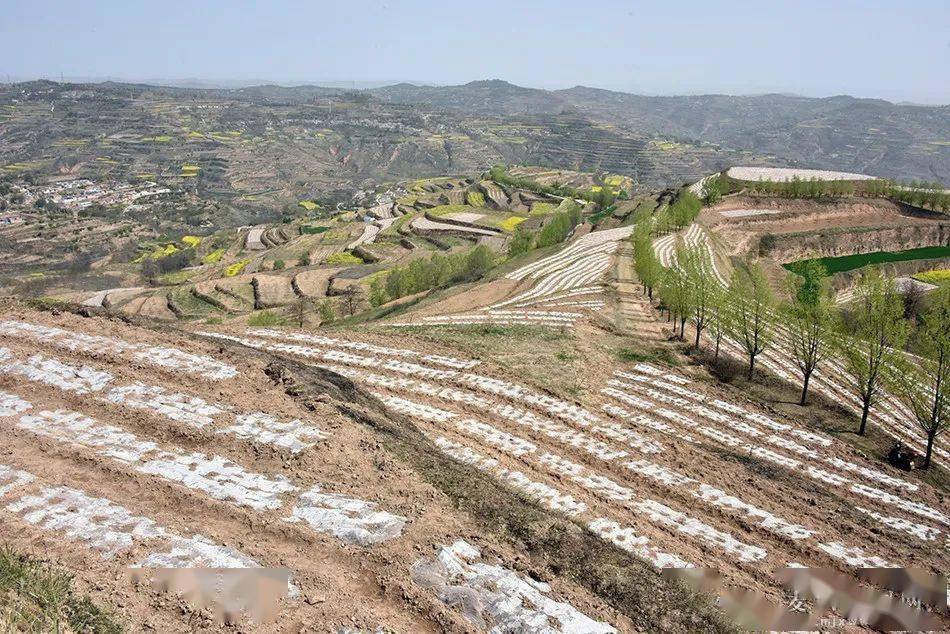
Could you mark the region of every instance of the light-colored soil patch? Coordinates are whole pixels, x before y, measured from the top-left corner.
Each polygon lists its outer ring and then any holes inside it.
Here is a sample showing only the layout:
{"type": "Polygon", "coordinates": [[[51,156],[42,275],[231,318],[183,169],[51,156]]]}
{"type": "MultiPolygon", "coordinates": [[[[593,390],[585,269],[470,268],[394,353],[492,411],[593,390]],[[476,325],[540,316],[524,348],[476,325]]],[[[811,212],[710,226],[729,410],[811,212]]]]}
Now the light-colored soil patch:
{"type": "Polygon", "coordinates": [[[523,285],[515,280],[503,278],[475,286],[462,293],[457,293],[452,296],[418,309],[409,314],[400,316],[399,320],[403,321],[410,315],[416,317],[422,317],[465,312],[491,305],[507,297],[522,286],[526,288],[530,285],[523,285]]]}
{"type": "Polygon", "coordinates": [[[486,215],[482,213],[464,212],[455,213],[449,214],[444,217],[464,222],[473,223],[479,220],[486,215]]]}
{"type": "Polygon", "coordinates": [[[341,270],[337,268],[328,268],[326,269],[316,269],[298,272],[294,278],[294,283],[303,294],[309,297],[322,297],[326,296],[330,280],[333,275],[341,270]]]}
{"type": "Polygon", "coordinates": [[[164,294],[150,296],[146,299],[135,309],[135,313],[142,316],[166,320],[173,320],[177,319],[174,313],[168,308],[167,299],[164,294]]]}
{"type": "Polygon", "coordinates": [[[253,278],[252,285],[255,290],[255,301],[258,308],[274,307],[283,306],[294,302],[297,298],[292,287],[290,276],[266,275],[258,275],[253,278]]]}

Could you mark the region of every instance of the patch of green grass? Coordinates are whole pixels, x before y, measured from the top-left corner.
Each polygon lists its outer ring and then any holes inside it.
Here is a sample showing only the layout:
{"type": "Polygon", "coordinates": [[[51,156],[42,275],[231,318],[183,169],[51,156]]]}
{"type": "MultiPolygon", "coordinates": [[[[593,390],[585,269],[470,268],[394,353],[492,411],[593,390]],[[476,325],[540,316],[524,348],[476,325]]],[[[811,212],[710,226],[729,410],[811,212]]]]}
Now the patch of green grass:
{"type": "MultiPolygon", "coordinates": [[[[852,270],[870,265],[886,263],[950,257],[950,246],[931,246],[893,252],[884,251],[835,257],[813,258],[822,265],[829,275],[852,270]]],[[[807,259],[783,264],[784,268],[794,273],[799,273],[805,265],[807,259]]]]}
{"type": "Polygon", "coordinates": [[[437,217],[457,213],[469,212],[467,213],[477,212],[478,210],[473,207],[468,205],[450,204],[446,205],[440,205],[428,210],[428,215],[437,217]]]}
{"type": "Polygon", "coordinates": [[[190,271],[180,270],[182,271],[177,271],[163,274],[158,277],[158,283],[162,285],[178,285],[187,282],[189,278],[190,271]]]}
{"type": "Polygon", "coordinates": [[[349,252],[343,251],[339,252],[333,253],[326,257],[325,263],[329,265],[338,266],[356,265],[363,264],[363,260],[349,252]]]}
{"type": "Polygon", "coordinates": [[[466,194],[466,203],[471,206],[479,208],[484,207],[486,203],[485,198],[482,192],[476,191],[468,191],[466,194]]]}
{"type": "Polygon", "coordinates": [[[226,251],[224,248],[219,248],[209,253],[202,258],[202,263],[207,264],[213,264],[219,262],[222,258],[226,251]]]}
{"type": "Polygon", "coordinates": [[[1,546],[0,551],[0,632],[55,632],[66,631],[110,634],[122,632],[123,628],[109,612],[96,605],[88,596],[78,596],[73,588],[71,575],[55,569],[49,565],[18,553],[8,546],[1,546]]]}
{"type": "Polygon", "coordinates": [[[302,225],[300,228],[302,234],[309,235],[318,234],[326,232],[330,230],[330,227],[326,226],[320,226],[302,225]]]}
{"type": "Polygon", "coordinates": [[[341,243],[349,241],[350,237],[350,231],[348,227],[337,227],[323,232],[321,243],[326,244],[341,243]]]}
{"type": "Polygon", "coordinates": [[[936,270],[926,271],[912,275],[913,279],[926,283],[941,286],[950,285],[950,269],[940,269],[936,270]]]}
{"type": "Polygon", "coordinates": [[[557,204],[546,202],[535,202],[530,209],[530,213],[532,216],[543,215],[554,213],[557,209],[557,204]]]}
{"type": "Polygon", "coordinates": [[[617,359],[623,362],[629,362],[636,363],[645,362],[649,363],[653,362],[657,362],[669,365],[677,365],[678,362],[672,351],[665,348],[641,349],[636,350],[631,348],[621,347],[616,352],[617,359]]]}
{"type": "Polygon", "coordinates": [[[269,310],[262,310],[251,315],[248,320],[248,325],[252,327],[269,327],[285,325],[285,319],[269,310]]]}
{"type": "Polygon", "coordinates": [[[513,232],[521,222],[524,222],[528,218],[520,216],[512,216],[505,219],[498,223],[498,226],[502,229],[507,232],[513,232]]]}

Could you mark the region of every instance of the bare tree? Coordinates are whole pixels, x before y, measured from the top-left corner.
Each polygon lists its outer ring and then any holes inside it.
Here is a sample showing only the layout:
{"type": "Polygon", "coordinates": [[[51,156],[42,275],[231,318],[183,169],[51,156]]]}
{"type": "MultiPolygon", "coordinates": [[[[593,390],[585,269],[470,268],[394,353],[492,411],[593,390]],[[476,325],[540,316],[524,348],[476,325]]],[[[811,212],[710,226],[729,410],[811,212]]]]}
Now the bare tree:
{"type": "Polygon", "coordinates": [[[364,300],[364,294],[361,288],[358,285],[354,284],[345,289],[342,295],[342,299],[344,310],[347,316],[351,316],[359,312],[360,307],[364,300]]]}
{"type": "Polygon", "coordinates": [[[293,314],[299,328],[303,328],[306,322],[307,314],[311,311],[312,305],[311,299],[307,297],[300,297],[295,303],[293,307],[293,314]]]}

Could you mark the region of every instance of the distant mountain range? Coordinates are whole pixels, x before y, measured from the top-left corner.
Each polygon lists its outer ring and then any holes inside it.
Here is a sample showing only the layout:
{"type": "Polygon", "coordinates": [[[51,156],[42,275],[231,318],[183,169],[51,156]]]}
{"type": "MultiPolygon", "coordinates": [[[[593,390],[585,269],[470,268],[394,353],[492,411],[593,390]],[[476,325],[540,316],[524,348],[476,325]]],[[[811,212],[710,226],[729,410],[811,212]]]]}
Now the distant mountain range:
{"type": "Polygon", "coordinates": [[[883,100],[839,96],[820,99],[778,94],[751,96],[644,96],[581,86],[562,90],[526,88],[499,80],[476,81],[456,86],[430,86],[405,83],[359,89],[334,86],[284,86],[273,84],[222,87],[162,86],[122,83],[64,84],[43,80],[0,86],[0,161],[45,160],[83,162],[87,171],[96,161],[97,144],[111,135],[143,139],[157,135],[177,139],[183,129],[198,124],[209,142],[206,148],[193,139],[184,144],[125,146],[124,170],[153,171],[159,158],[183,160],[189,151],[201,149],[204,158],[233,158],[234,179],[266,189],[275,164],[315,161],[300,174],[286,173],[287,183],[311,182],[337,187],[448,173],[470,173],[500,162],[629,175],[644,188],[677,186],[731,165],[746,164],[817,168],[864,173],[893,179],[950,182],[950,106],[897,105],[883,100]],[[238,130],[264,140],[252,154],[212,138],[219,130],[238,130]],[[200,100],[216,104],[214,108],[197,105],[200,100]],[[55,117],[46,116],[55,100],[55,117]],[[76,144],[96,140],[80,150],[76,144]]]}
{"type": "Polygon", "coordinates": [[[708,142],[732,149],[773,157],[777,163],[853,171],[893,178],[950,181],[950,106],[897,105],[883,100],[846,97],[812,98],[775,94],[755,96],[704,95],[700,96],[644,96],[581,86],[555,91],[520,87],[501,80],[487,80],[456,86],[419,86],[403,83],[368,91],[383,101],[407,104],[419,103],[434,107],[492,116],[565,113],[570,111],[629,129],[633,132],[685,140],[694,143],[708,142]]]}

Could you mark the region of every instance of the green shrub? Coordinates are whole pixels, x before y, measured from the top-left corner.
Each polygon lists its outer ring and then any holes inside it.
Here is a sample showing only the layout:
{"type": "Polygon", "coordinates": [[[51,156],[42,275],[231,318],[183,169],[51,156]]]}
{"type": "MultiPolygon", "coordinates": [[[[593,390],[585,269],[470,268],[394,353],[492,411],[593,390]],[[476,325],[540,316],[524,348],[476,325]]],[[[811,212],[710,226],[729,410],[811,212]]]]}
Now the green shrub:
{"type": "Polygon", "coordinates": [[[555,214],[552,218],[541,230],[538,236],[536,246],[541,248],[561,243],[568,237],[573,229],[579,224],[581,219],[580,206],[572,202],[566,205],[562,203],[561,208],[565,209],[555,214]]]}
{"type": "Polygon", "coordinates": [[[534,247],[535,233],[523,227],[519,227],[513,236],[508,246],[508,257],[515,257],[531,250],[534,247]]]}
{"type": "Polygon", "coordinates": [[[278,315],[268,310],[263,310],[252,314],[248,320],[248,325],[252,327],[266,327],[279,326],[284,324],[284,319],[278,315]]]}
{"type": "Polygon", "coordinates": [[[436,254],[427,260],[421,258],[412,261],[408,266],[395,268],[386,275],[385,283],[381,285],[381,290],[390,300],[423,291],[456,283],[475,281],[482,278],[494,265],[494,255],[488,247],[480,245],[467,252],[447,255],[436,254]]]}
{"type": "Polygon", "coordinates": [[[379,278],[375,278],[371,281],[369,299],[370,303],[373,307],[377,307],[388,302],[388,295],[379,278]]]}
{"type": "Polygon", "coordinates": [[[325,300],[320,304],[319,311],[321,323],[333,323],[337,318],[336,310],[330,300],[325,300]]]}

